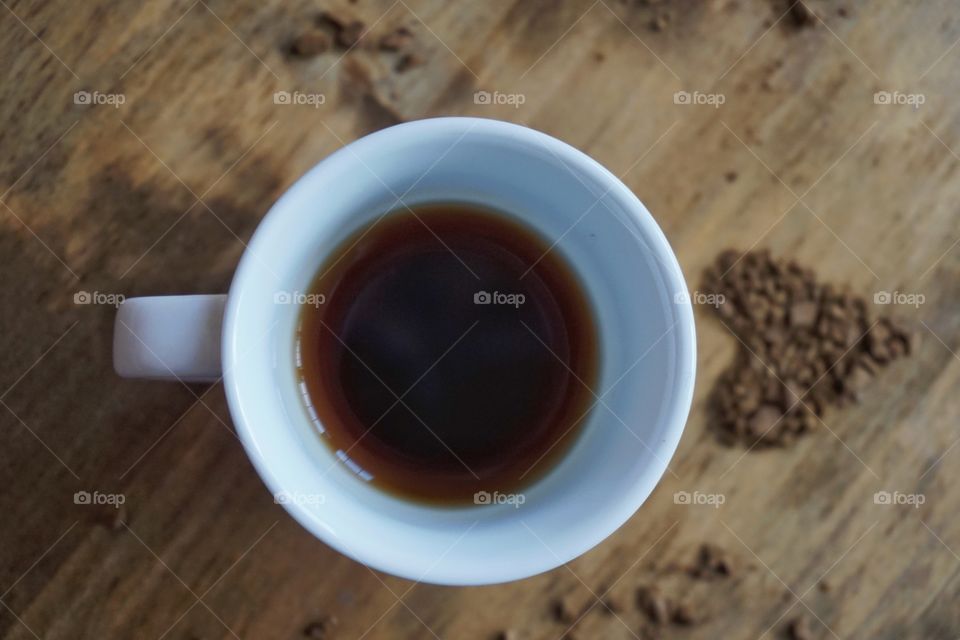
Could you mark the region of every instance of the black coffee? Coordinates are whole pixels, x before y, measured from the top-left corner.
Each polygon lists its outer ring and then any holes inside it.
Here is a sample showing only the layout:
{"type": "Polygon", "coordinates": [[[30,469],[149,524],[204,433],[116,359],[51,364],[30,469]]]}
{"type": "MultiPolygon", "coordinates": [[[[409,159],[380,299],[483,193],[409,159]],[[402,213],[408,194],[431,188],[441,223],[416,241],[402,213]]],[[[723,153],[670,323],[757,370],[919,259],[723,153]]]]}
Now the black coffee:
{"type": "Polygon", "coordinates": [[[476,492],[512,493],[538,477],[570,447],[591,409],[598,362],[596,324],[579,280],[559,252],[536,233],[498,213],[463,204],[435,204],[396,211],[354,234],[335,250],[316,276],[310,293],[324,295],[324,304],[302,306],[299,334],[300,372],[312,405],[324,427],[322,437],[352,469],[382,489],[421,501],[452,503],[474,502],[476,492]]]}

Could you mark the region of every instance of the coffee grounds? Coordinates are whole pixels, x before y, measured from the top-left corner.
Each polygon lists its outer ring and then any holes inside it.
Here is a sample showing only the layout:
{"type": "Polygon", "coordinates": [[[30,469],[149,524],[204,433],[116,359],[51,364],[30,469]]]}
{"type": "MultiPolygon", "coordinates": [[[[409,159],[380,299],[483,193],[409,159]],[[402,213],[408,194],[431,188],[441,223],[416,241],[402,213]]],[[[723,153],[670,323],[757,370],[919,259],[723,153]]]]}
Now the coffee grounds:
{"type": "Polygon", "coordinates": [[[315,640],[330,640],[333,636],[333,629],[337,626],[338,622],[337,618],[333,616],[325,616],[311,623],[303,629],[303,636],[315,640]]]}
{"type": "Polygon", "coordinates": [[[338,44],[345,48],[350,48],[356,45],[360,40],[364,33],[366,28],[363,22],[359,21],[351,21],[338,31],[336,39],[338,44]]]}
{"type": "Polygon", "coordinates": [[[671,622],[676,625],[683,626],[691,626],[697,622],[697,617],[690,605],[686,603],[679,603],[674,606],[671,616],[671,622]]]}
{"type": "Polygon", "coordinates": [[[583,613],[574,602],[572,596],[560,598],[554,600],[551,606],[552,613],[555,621],[564,624],[569,624],[579,619],[583,613]]]}
{"type": "Polygon", "coordinates": [[[677,602],[663,594],[659,587],[655,585],[641,585],[636,592],[636,601],[637,607],[654,626],[661,626],[669,623],[676,626],[690,626],[695,624],[701,617],[688,602],[677,602]]]}
{"type": "Polygon", "coordinates": [[[320,30],[315,29],[301,34],[294,39],[290,46],[290,53],[295,56],[304,58],[312,57],[329,50],[331,42],[328,36],[320,30]]]}
{"type": "Polygon", "coordinates": [[[398,73],[403,73],[411,69],[422,65],[425,63],[425,59],[416,53],[411,52],[402,55],[394,66],[394,70],[398,73]]]}
{"type": "MultiPolygon", "coordinates": [[[[675,596],[679,591],[673,588],[669,596],[661,586],[660,578],[651,576],[631,587],[615,590],[606,583],[589,593],[595,597],[580,598],[577,592],[549,600],[549,615],[555,623],[566,626],[562,640],[572,640],[582,623],[596,614],[618,618],[622,615],[629,621],[628,605],[632,604],[635,611],[642,615],[643,620],[637,632],[641,638],[658,638],[668,627],[691,627],[705,621],[708,617],[705,610],[705,602],[675,596]]],[[[672,564],[667,567],[668,572],[678,572],[691,580],[713,580],[733,577],[736,573],[734,560],[723,548],[710,543],[704,543],[697,547],[693,563],[680,565],[672,564]]],[[[506,633],[515,631],[507,629],[498,632],[493,638],[503,638],[506,633]]],[[[652,563],[647,566],[649,572],[657,573],[656,565],[652,563]]]]}
{"type": "Polygon", "coordinates": [[[813,11],[805,4],[810,0],[786,0],[790,5],[788,11],[792,24],[797,28],[803,28],[812,26],[816,23],[817,18],[813,11]]]}
{"type": "Polygon", "coordinates": [[[710,580],[710,579],[731,577],[734,573],[734,565],[729,555],[724,549],[712,544],[704,543],[699,548],[695,564],[687,570],[690,575],[696,578],[710,580]]]}
{"type": "Polygon", "coordinates": [[[636,599],[638,609],[645,613],[651,622],[657,625],[665,624],[671,617],[671,611],[672,607],[671,603],[658,587],[654,586],[642,586],[637,589],[636,599]]]}
{"type": "Polygon", "coordinates": [[[671,13],[658,13],[650,22],[649,27],[651,31],[660,32],[664,30],[668,25],[671,19],[671,13]]]}
{"type": "Polygon", "coordinates": [[[347,49],[351,48],[359,42],[360,38],[364,35],[366,28],[365,24],[361,21],[344,18],[329,11],[323,11],[319,16],[317,21],[320,26],[328,27],[333,31],[336,44],[342,48],[347,49]]]}
{"type": "Polygon", "coordinates": [[[383,51],[398,52],[406,48],[413,42],[414,36],[412,31],[406,27],[402,26],[382,36],[379,41],[378,48],[383,51]]]}
{"type": "Polygon", "coordinates": [[[804,617],[797,617],[790,621],[787,626],[787,637],[791,640],[813,640],[813,635],[810,629],[808,620],[804,617]]]}
{"type": "Polygon", "coordinates": [[[858,393],[868,384],[878,368],[911,351],[911,335],[887,317],[870,323],[865,299],[818,282],[813,272],[792,261],[774,260],[766,250],[739,254],[727,249],[705,272],[701,292],[715,295],[715,311],[725,326],[739,338],[740,346],[733,365],[720,376],[709,399],[710,422],[721,441],[730,445],[740,441],[750,446],[785,446],[816,427],[827,407],[857,400],[858,393]]]}
{"type": "MultiPolygon", "coordinates": [[[[289,44],[288,53],[295,58],[311,58],[330,50],[334,45],[338,50],[348,53],[359,48],[361,41],[367,34],[367,25],[362,21],[330,11],[322,11],[317,15],[312,28],[299,35],[289,44]]],[[[415,34],[409,27],[400,26],[382,35],[374,47],[383,54],[400,56],[393,63],[393,71],[400,74],[425,64],[427,60],[419,53],[409,50],[415,43],[415,34]]]]}
{"type": "Polygon", "coordinates": [[[613,592],[608,587],[603,587],[598,591],[605,594],[601,602],[600,607],[601,611],[607,614],[612,615],[618,614],[624,610],[624,603],[621,594],[613,592]]]}

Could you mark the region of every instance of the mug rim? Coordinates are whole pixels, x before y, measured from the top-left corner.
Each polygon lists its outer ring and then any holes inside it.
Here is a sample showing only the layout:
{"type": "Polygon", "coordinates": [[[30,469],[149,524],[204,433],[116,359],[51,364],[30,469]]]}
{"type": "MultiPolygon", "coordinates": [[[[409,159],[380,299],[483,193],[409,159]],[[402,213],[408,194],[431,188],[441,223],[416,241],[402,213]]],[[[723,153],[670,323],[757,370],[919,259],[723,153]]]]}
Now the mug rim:
{"type": "MultiPolygon", "coordinates": [[[[651,241],[650,251],[661,265],[664,282],[670,301],[687,292],[687,286],[675,254],[656,221],[635,194],[618,178],[587,154],[548,134],[520,125],[492,119],[465,117],[442,117],[406,122],[366,135],[342,147],[317,163],[287,188],[262,219],[242,255],[231,284],[225,309],[221,350],[225,391],[238,436],[258,474],[275,496],[286,491],[272,472],[278,461],[267,460],[262,454],[247,416],[250,400],[235,370],[241,351],[239,309],[244,287],[255,261],[251,249],[282,216],[290,215],[283,205],[286,195],[354,151],[347,147],[375,144],[391,138],[413,136],[426,137],[466,131],[510,137],[531,145],[548,146],[565,163],[602,183],[629,205],[627,212],[644,230],[646,240],[651,241]]],[[[391,557],[387,554],[349,545],[330,527],[321,522],[299,502],[281,502],[284,509],[312,534],[339,552],[367,566],[412,580],[449,585],[490,584],[525,578],[555,568],[593,548],[622,526],[640,507],[660,481],[679,443],[692,403],[696,364],[696,342],[692,306],[686,296],[682,302],[672,306],[675,313],[676,385],[665,407],[663,422],[667,426],[666,437],[655,446],[662,462],[652,482],[637,482],[630,493],[622,495],[606,515],[575,548],[560,550],[550,559],[514,567],[496,576],[472,577],[463,569],[426,577],[419,574],[416,559],[391,557]]]]}

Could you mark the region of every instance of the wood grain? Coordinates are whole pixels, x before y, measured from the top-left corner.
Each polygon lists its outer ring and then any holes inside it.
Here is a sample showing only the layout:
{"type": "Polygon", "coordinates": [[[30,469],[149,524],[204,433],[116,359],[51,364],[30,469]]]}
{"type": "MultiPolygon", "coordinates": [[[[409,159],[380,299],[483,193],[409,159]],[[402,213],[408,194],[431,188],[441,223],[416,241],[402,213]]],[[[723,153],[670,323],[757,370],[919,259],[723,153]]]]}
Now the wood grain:
{"type": "MultiPolygon", "coordinates": [[[[702,612],[696,626],[660,630],[665,639],[784,637],[787,620],[805,615],[817,638],[956,638],[960,632],[959,456],[960,295],[960,106],[957,102],[960,12],[949,0],[808,2],[821,15],[811,27],[796,28],[779,0],[652,2],[530,0],[318,2],[180,1],[133,3],[7,1],[0,10],[0,47],[5,65],[0,118],[0,282],[0,422],[3,432],[0,550],[0,633],[6,638],[296,638],[321,615],[337,616],[336,638],[485,638],[510,627],[526,638],[559,638],[567,627],[552,620],[549,603],[562,595],[589,606],[609,586],[629,601],[637,585],[653,583],[702,612]],[[109,361],[114,309],[73,303],[76,291],[142,294],[223,292],[249,236],[270,204],[308,167],[346,142],[399,121],[447,114],[488,116],[523,123],[567,140],[618,173],[657,216],[695,289],[701,271],[722,248],[764,247],[815,267],[823,279],[848,285],[868,299],[880,290],[923,294],[923,305],[888,309],[915,327],[919,340],[914,355],[886,369],[857,405],[827,413],[824,427],[790,449],[758,452],[719,446],[706,427],[705,398],[737,345],[707,309],[698,309],[699,377],[693,412],[669,473],[647,503],[615,536],[567,566],[519,583],[463,590],[411,583],[361,567],[313,539],[272,502],[234,435],[221,388],[118,380],[109,361]],[[372,27],[355,49],[302,60],[288,56],[287,46],[324,8],[356,17],[372,27]],[[735,557],[739,571],[724,582],[695,581],[670,567],[689,563],[703,541],[718,543],[735,557]],[[412,28],[423,65],[398,74],[395,54],[378,51],[375,38],[400,24],[412,28]],[[124,514],[73,503],[78,490],[124,494],[124,514]],[[318,108],[274,104],[274,91],[322,92],[327,100],[318,108]],[[924,494],[921,507],[875,505],[877,490],[924,494]],[[723,494],[721,508],[674,504],[676,491],[723,494]],[[520,106],[475,104],[476,90],[523,94],[520,106]],[[923,95],[922,106],[875,104],[877,90],[923,95]],[[124,96],[120,106],[74,104],[77,90],[124,96]],[[677,91],[723,95],[720,106],[674,104],[677,91]],[[670,17],[661,32],[649,27],[663,13],[670,17]]],[[[617,617],[591,611],[580,624],[579,637],[640,638],[642,617],[630,603],[617,617]]]]}

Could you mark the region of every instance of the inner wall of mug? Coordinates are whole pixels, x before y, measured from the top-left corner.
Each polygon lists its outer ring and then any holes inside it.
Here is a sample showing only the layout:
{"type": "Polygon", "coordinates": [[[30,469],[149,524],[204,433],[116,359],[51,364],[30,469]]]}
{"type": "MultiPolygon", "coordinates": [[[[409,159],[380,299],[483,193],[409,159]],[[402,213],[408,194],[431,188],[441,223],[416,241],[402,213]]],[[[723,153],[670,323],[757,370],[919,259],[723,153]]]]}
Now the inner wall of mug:
{"type": "Polygon", "coordinates": [[[436,582],[491,582],[538,572],[578,555],[610,533],[642,502],[655,485],[674,449],[687,408],[676,422],[678,388],[678,312],[663,242],[638,216],[638,202],[617,181],[570,148],[538,133],[533,142],[508,130],[480,127],[451,127],[447,135],[386,135],[391,129],[352,144],[319,165],[279,201],[251,243],[243,290],[250,303],[237,309],[236,347],[242,352],[241,325],[275,323],[262,349],[250,345],[254,360],[269,353],[269,368],[237,358],[237,377],[257,377],[272,389],[269,403],[256,405],[255,414],[278,418],[268,425],[247,420],[247,437],[255,443],[261,473],[287,507],[304,524],[353,557],[393,573],[436,582]],[[409,502],[367,484],[320,441],[305,405],[296,375],[294,347],[299,308],[294,304],[257,304],[254,300],[273,302],[276,292],[305,293],[326,254],[354,231],[373,222],[386,211],[436,201],[456,201],[494,208],[534,228],[573,266],[590,298],[598,329],[600,368],[594,392],[598,399],[572,448],[548,473],[501,504],[451,508],[409,502]]]}

